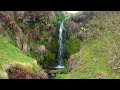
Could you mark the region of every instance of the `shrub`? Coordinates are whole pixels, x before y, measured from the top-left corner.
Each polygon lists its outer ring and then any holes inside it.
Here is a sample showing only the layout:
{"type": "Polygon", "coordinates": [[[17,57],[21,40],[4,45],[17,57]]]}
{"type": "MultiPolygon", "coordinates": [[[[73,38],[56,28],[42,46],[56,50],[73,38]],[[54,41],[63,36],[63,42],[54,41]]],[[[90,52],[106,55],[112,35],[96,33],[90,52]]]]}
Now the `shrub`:
{"type": "Polygon", "coordinates": [[[76,38],[72,38],[68,40],[67,39],[67,43],[66,41],[68,55],[71,55],[79,51],[80,49],[80,40],[76,38]]]}
{"type": "Polygon", "coordinates": [[[63,15],[59,16],[51,20],[51,23],[55,25],[55,26],[59,26],[59,21],[61,21],[65,19],[65,17],[66,16],[63,15]]]}
{"type": "Polygon", "coordinates": [[[45,56],[44,55],[44,60],[40,60],[40,63],[43,67],[44,68],[48,69],[49,68],[55,65],[55,54],[54,54],[49,51],[48,50],[45,56]]]}

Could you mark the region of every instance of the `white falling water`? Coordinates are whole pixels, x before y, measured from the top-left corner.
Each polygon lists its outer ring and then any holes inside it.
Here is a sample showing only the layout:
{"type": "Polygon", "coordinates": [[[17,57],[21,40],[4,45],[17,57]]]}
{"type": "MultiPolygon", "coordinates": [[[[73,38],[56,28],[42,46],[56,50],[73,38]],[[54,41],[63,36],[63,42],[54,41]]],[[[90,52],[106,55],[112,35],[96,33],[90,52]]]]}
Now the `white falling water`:
{"type": "Polygon", "coordinates": [[[64,28],[63,21],[60,26],[59,33],[59,48],[58,61],[58,66],[54,68],[64,68],[63,61],[63,48],[64,50],[63,45],[63,32],[64,28]]]}

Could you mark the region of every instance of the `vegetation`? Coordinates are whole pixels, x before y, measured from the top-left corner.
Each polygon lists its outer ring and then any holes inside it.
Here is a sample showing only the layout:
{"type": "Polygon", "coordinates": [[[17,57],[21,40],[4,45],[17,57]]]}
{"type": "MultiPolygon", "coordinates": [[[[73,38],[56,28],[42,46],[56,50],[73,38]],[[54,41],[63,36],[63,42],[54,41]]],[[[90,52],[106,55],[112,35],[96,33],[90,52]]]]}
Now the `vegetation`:
{"type": "Polygon", "coordinates": [[[63,11],[27,11],[23,12],[18,11],[12,12],[7,12],[0,11],[1,20],[0,25],[0,78],[3,79],[45,79],[49,77],[46,72],[56,75],[55,79],[107,79],[120,78],[120,38],[119,40],[120,32],[120,28],[119,24],[120,12],[118,11],[102,11],[90,12],[90,11],[82,13],[80,12],[74,15],[62,12],[63,11]],[[59,42],[58,44],[59,36],[59,32],[60,22],[64,20],[65,32],[63,36],[65,44],[65,50],[64,61],[65,69],[51,70],[51,67],[56,66],[56,61],[58,58],[58,54],[59,42]]]}
{"type": "Polygon", "coordinates": [[[32,59],[33,58],[28,57],[22,53],[21,52],[21,51],[12,44],[10,43],[10,39],[11,38],[7,37],[6,38],[0,35],[0,76],[1,80],[2,78],[6,79],[9,78],[8,75],[8,73],[6,72],[10,67],[15,66],[13,67],[18,66],[22,66],[23,69],[30,72],[36,73],[40,68],[37,64],[36,60],[32,59]]]}
{"type": "Polygon", "coordinates": [[[56,79],[57,78],[63,78],[72,79],[70,78],[77,79],[81,79],[79,78],[88,79],[105,79],[120,78],[119,69],[119,53],[120,55],[119,48],[119,35],[120,29],[118,19],[119,21],[119,16],[120,12],[98,12],[97,16],[92,20],[88,21],[84,26],[84,28],[88,28],[89,29],[87,32],[87,39],[84,46],[80,49],[80,51],[75,54],[71,55],[69,62],[71,64],[69,64],[72,69],[70,70],[72,71],[66,74],[57,75],[56,79]]]}

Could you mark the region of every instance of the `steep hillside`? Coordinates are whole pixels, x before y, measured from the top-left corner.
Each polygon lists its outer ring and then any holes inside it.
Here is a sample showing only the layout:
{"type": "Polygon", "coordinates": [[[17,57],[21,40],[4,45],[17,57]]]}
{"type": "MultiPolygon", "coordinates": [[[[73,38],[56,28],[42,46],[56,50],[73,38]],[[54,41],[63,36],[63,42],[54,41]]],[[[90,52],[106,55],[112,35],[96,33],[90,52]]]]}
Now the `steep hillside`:
{"type": "Polygon", "coordinates": [[[70,14],[63,11],[0,11],[0,78],[8,79],[46,79],[50,78],[63,79],[97,79],[120,78],[120,38],[119,40],[120,34],[120,11],[89,11],[79,12],[75,14],[70,14]],[[59,59],[58,56],[62,57],[65,68],[63,69],[54,70],[53,66],[56,66],[59,59]],[[61,21],[64,21],[62,30],[60,29],[61,21]],[[61,49],[65,54],[59,55],[61,49]],[[62,45],[60,42],[62,39],[62,45]],[[60,49],[60,44],[62,47],[60,49]],[[62,32],[60,35],[61,30],[62,32]]]}
{"type": "MultiPolygon", "coordinates": [[[[12,42],[16,47],[20,48],[22,52],[28,56],[33,58],[37,60],[37,63],[41,65],[41,63],[44,68],[48,67],[48,65],[46,65],[46,62],[50,63],[49,64],[49,66],[53,65],[55,61],[55,57],[54,53],[56,53],[57,52],[52,52],[52,49],[50,48],[54,48],[53,45],[51,45],[52,40],[54,39],[53,36],[55,33],[56,35],[55,27],[51,24],[51,20],[55,17],[55,13],[52,11],[11,11],[5,12],[1,11],[0,13],[1,17],[0,17],[1,19],[0,26],[1,24],[0,33],[5,36],[9,36],[12,40],[12,42]],[[48,61],[48,57],[50,56],[49,60],[48,61]],[[19,33],[20,31],[21,33],[21,34],[19,33]]],[[[57,42],[53,43],[54,44],[57,42]]]]}
{"type": "Polygon", "coordinates": [[[120,78],[120,68],[119,70],[120,64],[120,25],[119,27],[120,21],[120,12],[110,11],[102,11],[100,12],[93,12],[94,14],[94,16],[92,20],[89,20],[82,25],[78,30],[83,33],[85,34],[85,38],[83,42],[84,43],[80,49],[80,51],[75,54],[71,55],[69,60],[69,67],[71,71],[66,74],[58,74],[56,78],[78,79],[82,78],[84,79],[88,79],[88,78],[92,79],[96,78],[100,79],[105,78],[120,78]]]}
{"type": "MultiPolygon", "coordinates": [[[[10,74],[9,70],[17,68],[19,71],[19,69],[24,71],[25,72],[29,72],[28,74],[26,73],[26,77],[24,74],[23,78],[21,75],[21,78],[19,74],[22,74],[19,72],[20,73],[16,73],[19,78],[16,77],[16,79],[22,78],[25,79],[32,79],[32,76],[31,78],[29,74],[29,73],[33,73],[34,75],[38,75],[40,79],[41,78],[44,78],[43,74],[40,73],[43,72],[43,71],[40,66],[39,67],[36,61],[36,60],[33,59],[29,57],[24,54],[16,47],[12,44],[11,45],[11,41],[9,37],[6,37],[6,38],[0,35],[0,79],[7,79],[9,78],[13,79],[8,75],[10,74]],[[29,77],[27,77],[28,75],[29,77]]],[[[12,72],[14,73],[13,70],[12,72]]],[[[35,79],[34,77],[33,79],[35,79]]]]}
{"type": "MultiPolygon", "coordinates": [[[[19,50],[19,52],[15,51],[9,47],[7,48],[3,46],[3,48],[6,48],[1,52],[3,52],[6,50],[11,51],[10,53],[12,54],[12,58],[18,58],[22,59],[23,60],[16,59],[15,60],[13,59],[9,62],[13,64],[9,66],[11,68],[6,70],[4,66],[3,68],[5,73],[7,72],[7,77],[5,78],[26,78],[25,74],[26,76],[27,74],[27,78],[47,78],[47,75],[43,69],[45,69],[47,70],[52,67],[56,65],[56,61],[58,57],[58,37],[60,22],[62,20],[65,18],[64,15],[60,14],[61,12],[56,15],[57,11],[56,13],[52,11],[0,11],[0,35],[2,35],[1,39],[5,39],[3,38],[7,37],[7,39],[10,39],[10,41],[7,45],[11,44],[12,46],[17,48],[14,48],[19,50]],[[35,61],[35,65],[33,64],[31,64],[30,73],[28,68],[29,63],[34,63],[35,61]],[[28,62],[28,63],[24,65],[27,65],[27,67],[22,66],[24,62],[28,62]],[[35,76],[36,72],[39,76],[35,76]],[[14,62],[17,62],[18,64],[14,64],[14,62]],[[20,58],[22,57],[27,57],[25,58],[20,58]],[[15,57],[15,55],[19,55],[17,56],[15,57]],[[30,59],[33,58],[34,60],[30,59]],[[17,65],[19,64],[20,62],[20,65],[17,65]],[[34,70],[35,67],[35,72],[34,70]],[[25,67],[25,71],[24,69],[25,67]],[[18,72],[19,70],[19,74],[18,72]]],[[[8,54],[9,56],[9,52],[7,52],[5,57],[7,57],[8,54]]],[[[1,44],[4,44],[4,42],[1,42],[1,44]]],[[[6,63],[4,64],[8,64],[10,63],[6,63]]]]}

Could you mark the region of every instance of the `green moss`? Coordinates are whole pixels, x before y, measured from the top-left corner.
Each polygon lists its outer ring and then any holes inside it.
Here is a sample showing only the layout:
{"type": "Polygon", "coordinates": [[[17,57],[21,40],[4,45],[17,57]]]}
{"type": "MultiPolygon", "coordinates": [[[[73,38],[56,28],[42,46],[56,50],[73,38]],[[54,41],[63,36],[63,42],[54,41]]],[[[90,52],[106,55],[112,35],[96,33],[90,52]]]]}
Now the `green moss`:
{"type": "Polygon", "coordinates": [[[63,15],[59,15],[61,16],[58,16],[55,18],[51,20],[51,23],[57,27],[58,29],[60,25],[59,21],[63,21],[66,17],[63,15]]]}

